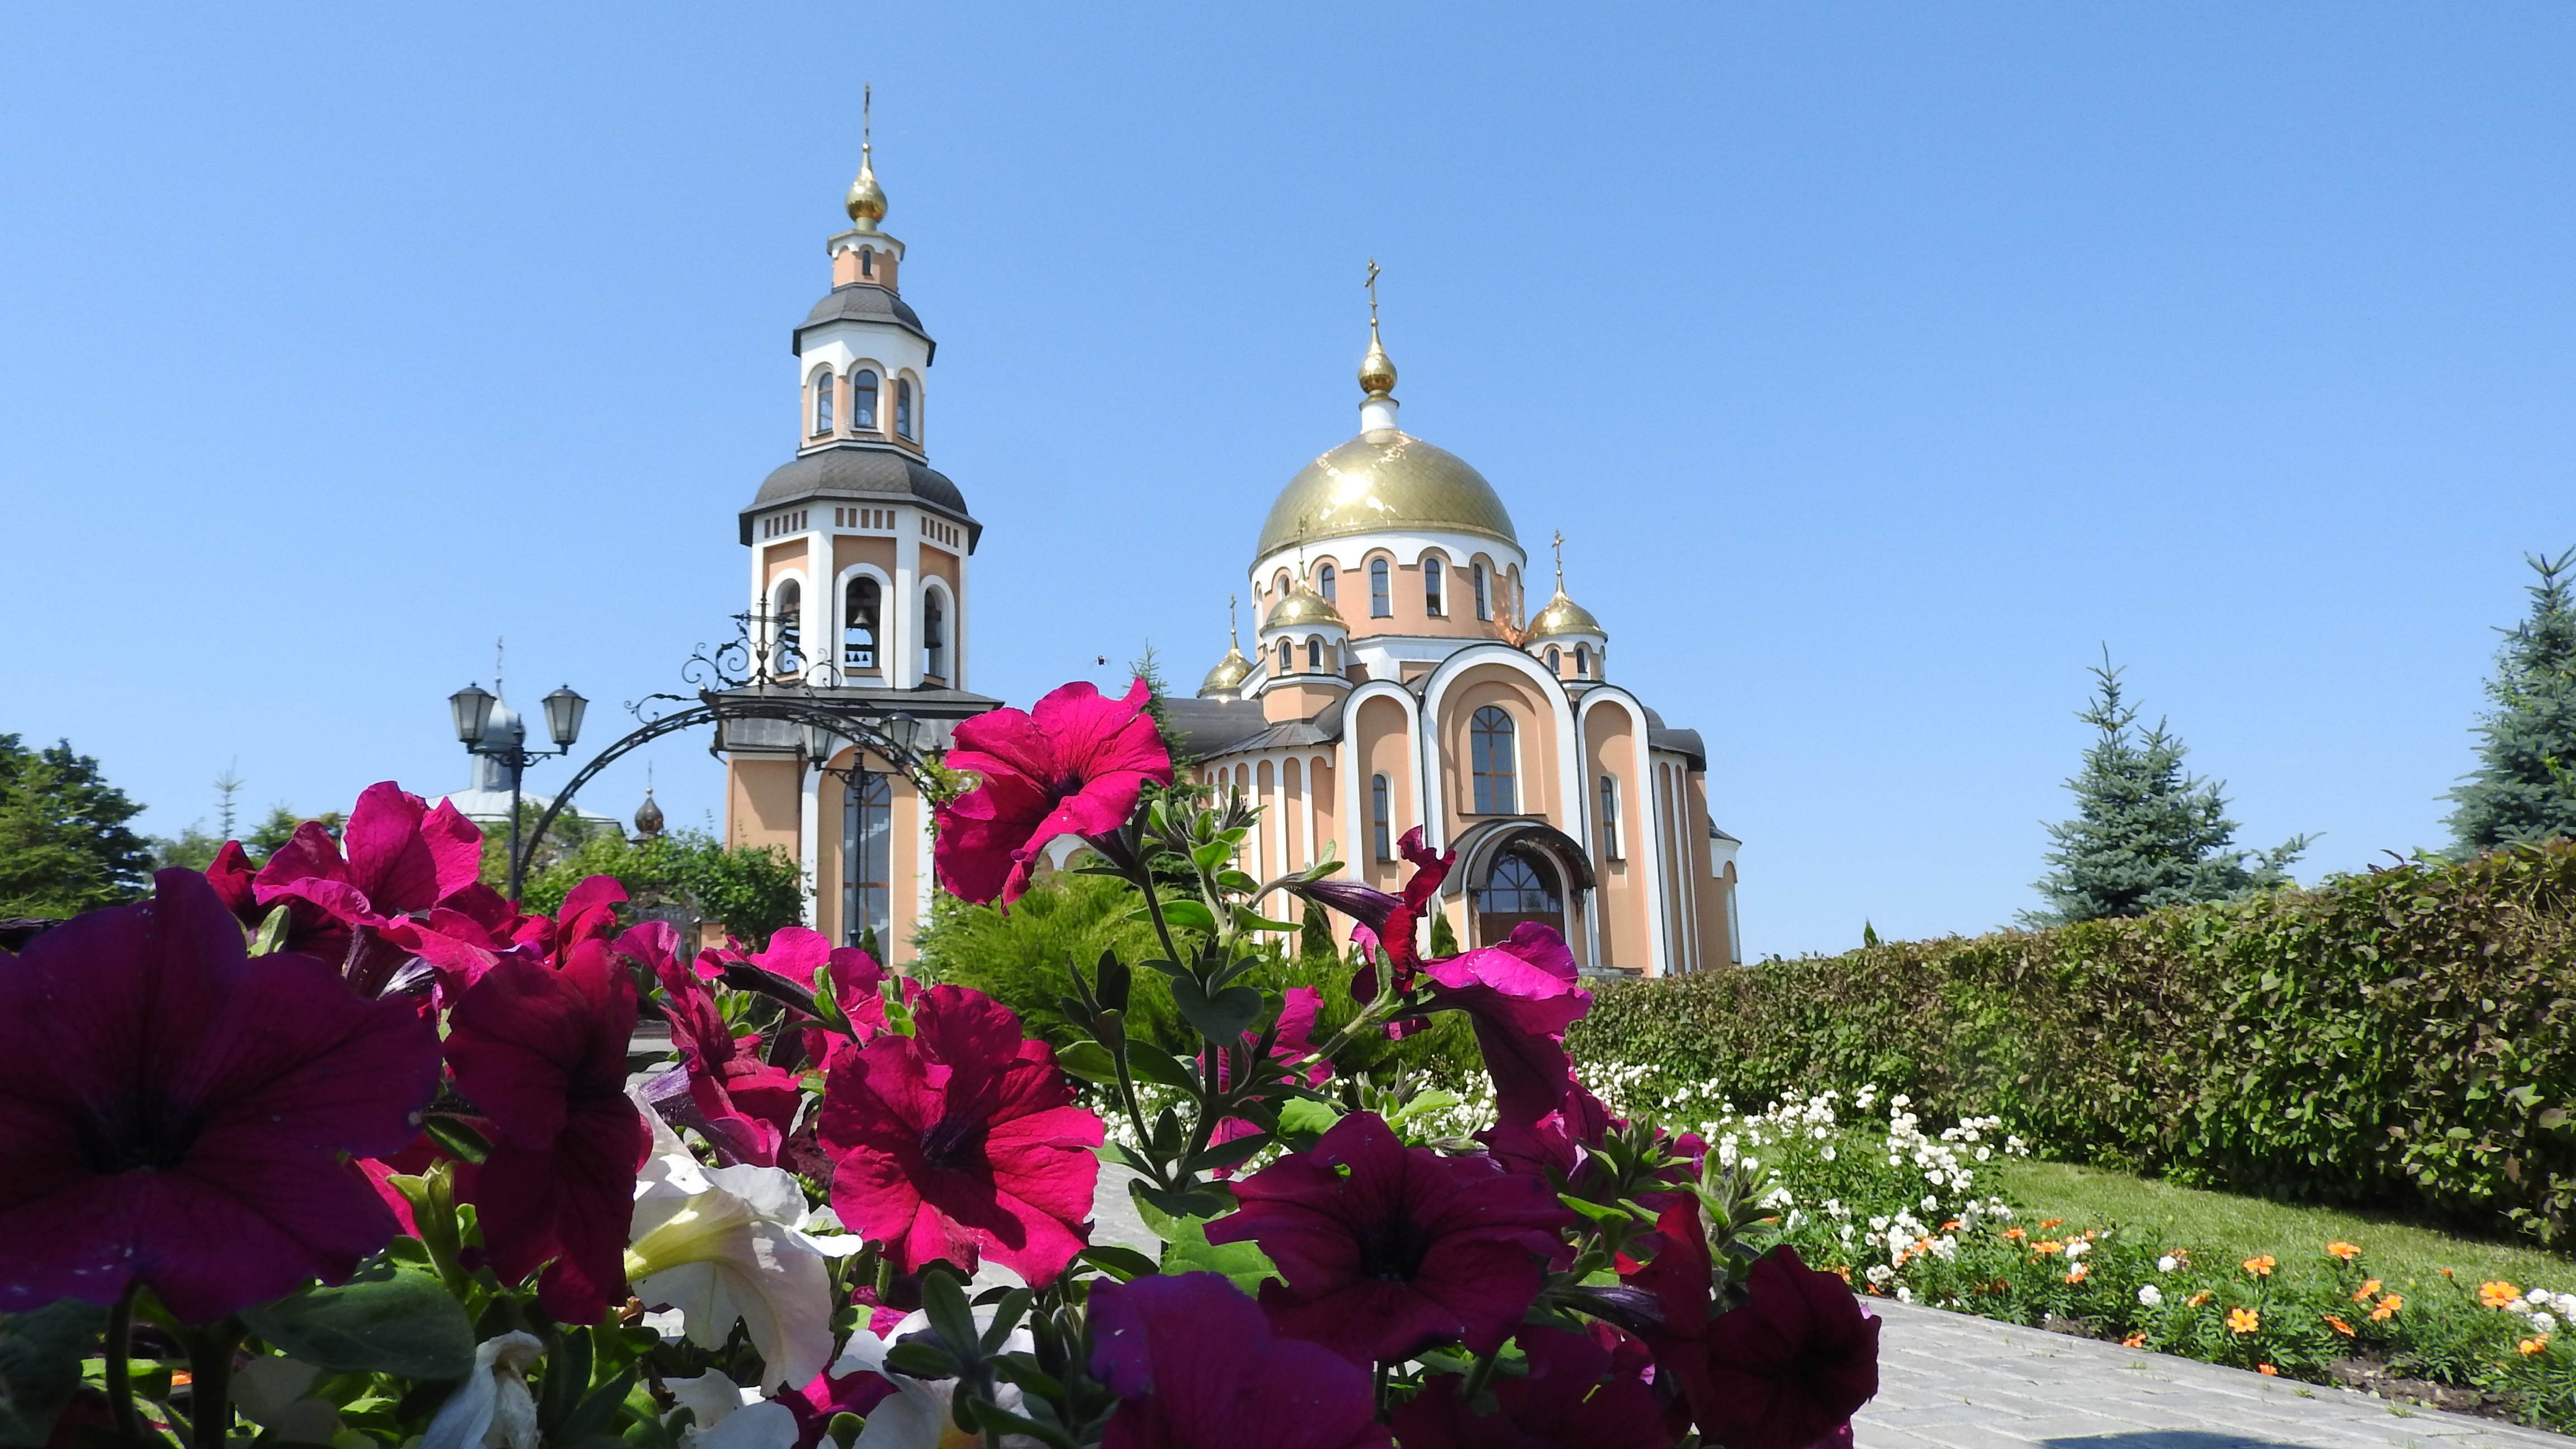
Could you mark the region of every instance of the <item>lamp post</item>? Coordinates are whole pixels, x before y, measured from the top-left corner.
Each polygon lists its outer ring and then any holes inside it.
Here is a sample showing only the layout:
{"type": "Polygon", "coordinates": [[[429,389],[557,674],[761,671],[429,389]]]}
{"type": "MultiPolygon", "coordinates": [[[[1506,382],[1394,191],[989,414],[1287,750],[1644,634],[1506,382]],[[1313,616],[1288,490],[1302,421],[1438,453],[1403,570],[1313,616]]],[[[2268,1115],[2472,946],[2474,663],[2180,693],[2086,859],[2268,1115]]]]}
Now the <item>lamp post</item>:
{"type": "Polygon", "coordinates": [[[519,842],[522,781],[525,770],[533,761],[569,753],[577,740],[588,701],[565,684],[541,700],[554,750],[526,749],[524,722],[512,717],[506,730],[497,735],[491,726],[498,697],[471,684],[449,696],[453,721],[459,739],[469,754],[493,759],[509,771],[510,797],[506,895],[514,903],[521,897],[524,869],[519,842]]]}

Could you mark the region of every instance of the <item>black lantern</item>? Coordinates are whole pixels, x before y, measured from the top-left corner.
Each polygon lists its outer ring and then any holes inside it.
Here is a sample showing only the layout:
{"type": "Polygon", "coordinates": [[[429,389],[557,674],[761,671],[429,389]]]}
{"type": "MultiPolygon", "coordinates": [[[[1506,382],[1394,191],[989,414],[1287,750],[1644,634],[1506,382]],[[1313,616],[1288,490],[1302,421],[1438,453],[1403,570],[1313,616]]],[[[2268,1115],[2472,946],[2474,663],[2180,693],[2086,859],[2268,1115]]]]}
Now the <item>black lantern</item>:
{"type": "Polygon", "coordinates": [[[544,697],[542,703],[552,739],[559,749],[569,750],[577,740],[587,703],[586,699],[566,685],[544,697]]]}
{"type": "Polygon", "coordinates": [[[459,741],[471,749],[480,743],[496,701],[496,696],[480,688],[478,683],[469,685],[449,696],[454,724],[459,741]]]}

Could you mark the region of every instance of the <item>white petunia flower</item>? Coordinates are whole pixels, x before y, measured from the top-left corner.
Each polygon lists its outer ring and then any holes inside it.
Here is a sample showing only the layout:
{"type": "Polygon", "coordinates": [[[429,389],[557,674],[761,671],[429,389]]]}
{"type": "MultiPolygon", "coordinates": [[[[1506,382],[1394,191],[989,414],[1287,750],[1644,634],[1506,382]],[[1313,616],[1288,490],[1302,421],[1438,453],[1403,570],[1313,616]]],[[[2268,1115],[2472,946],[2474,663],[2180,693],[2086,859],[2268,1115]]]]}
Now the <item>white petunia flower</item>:
{"type": "Polygon", "coordinates": [[[2556,1320],[2549,1312],[2535,1311],[2529,1315],[2528,1321],[2531,1331],[2536,1335],[2545,1336],[2553,1332],[2557,1326],[2556,1320]]]}
{"type": "Polygon", "coordinates": [[[719,1371],[691,1378],[668,1377],[665,1382],[680,1406],[692,1410],[692,1426],[681,1435],[682,1449],[792,1449],[800,1433],[793,1413],[786,1405],[766,1400],[757,1389],[742,1389],[719,1371]]]}
{"type": "Polygon", "coordinates": [[[536,1407],[524,1379],[524,1370],[544,1354],[543,1342],[525,1332],[512,1332],[487,1340],[477,1347],[473,1369],[442,1405],[419,1441],[419,1449],[536,1449],[539,1439],[536,1407]]]}
{"type": "Polygon", "coordinates": [[[2552,1307],[2562,1320],[2576,1321],[2576,1294],[2560,1293],[2553,1298],[2552,1307]]]}
{"type": "MultiPolygon", "coordinates": [[[[956,1430],[950,1409],[957,1380],[924,1381],[911,1378],[884,1367],[888,1349],[910,1335],[929,1332],[928,1313],[916,1310],[881,1338],[863,1327],[853,1332],[842,1354],[829,1369],[834,1377],[863,1370],[880,1374],[898,1390],[869,1413],[853,1449],[980,1449],[982,1438],[956,1430]]],[[[1023,1405],[1021,1390],[1008,1384],[997,1385],[996,1404],[1007,1411],[1019,1414],[1023,1405]]],[[[1007,1337],[999,1352],[1033,1352],[1033,1338],[1024,1328],[1007,1337]]],[[[1038,1441],[1023,1435],[1003,1435],[1003,1449],[1042,1449],[1038,1441]]],[[[973,1310],[977,1329],[989,1331],[994,1311],[990,1307],[973,1310]]]]}
{"type": "Polygon", "coordinates": [[[2503,1305],[2506,1311],[2519,1315],[2529,1315],[2535,1311],[2532,1303],[2525,1299],[2518,1298],[2503,1305]]]}
{"type": "Polygon", "coordinates": [[[2552,1296],[2548,1289],[2534,1288],[2525,1293],[2525,1301],[2537,1306],[2548,1303],[2552,1296]]]}
{"type": "Polygon", "coordinates": [[[2153,1309],[2161,1306],[2164,1297],[2158,1285],[2150,1283],[2141,1286],[2137,1293],[2137,1300],[2142,1306],[2153,1309]]]}
{"type": "Polygon", "coordinates": [[[2171,1255],[2159,1256],[2156,1267],[2160,1273],[2173,1273],[2179,1265],[2179,1260],[2171,1255]]]}
{"type": "Polygon", "coordinates": [[[2092,1245],[2089,1240],[2078,1238],[2066,1242],[2063,1255],[2070,1260],[2080,1258],[2091,1250],[2092,1245]]]}
{"type": "Polygon", "coordinates": [[[721,1349],[740,1320],[768,1371],[770,1384],[801,1388],[821,1372],[832,1355],[830,1259],[858,1251],[863,1242],[855,1236],[816,1237],[806,1229],[819,1225],[794,1176],[781,1169],[752,1166],[704,1168],[655,1112],[638,1102],[654,1132],[653,1154],[638,1180],[625,1271],[645,1304],[667,1304],[681,1312],[688,1338],[703,1348],[721,1349]]]}

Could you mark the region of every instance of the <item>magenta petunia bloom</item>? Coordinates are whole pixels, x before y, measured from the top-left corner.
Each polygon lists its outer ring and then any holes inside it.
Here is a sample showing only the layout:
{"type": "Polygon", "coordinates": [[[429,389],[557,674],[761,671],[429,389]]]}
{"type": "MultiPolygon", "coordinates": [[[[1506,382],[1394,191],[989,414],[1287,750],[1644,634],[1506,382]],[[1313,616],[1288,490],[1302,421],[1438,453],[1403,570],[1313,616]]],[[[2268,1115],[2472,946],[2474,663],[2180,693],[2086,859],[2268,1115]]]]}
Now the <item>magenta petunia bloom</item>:
{"type": "MultiPolygon", "coordinates": [[[[1311,987],[1292,987],[1284,992],[1270,1055],[1282,1064],[1295,1062],[1313,1052],[1312,1033],[1320,1012],[1321,992],[1311,987]]],[[[1235,1116],[1221,1120],[1210,1136],[1210,1146],[1221,1145],[1264,1130],[1254,1123],[1235,1116]]],[[[1295,1075],[1307,1088],[1319,1087],[1333,1075],[1330,1060],[1318,1056],[1295,1075]]],[[[1232,1072],[1228,1059],[1220,1055],[1216,1064],[1219,1087],[1227,1086],[1232,1072]]],[[[1258,1044],[1257,1034],[1247,1031],[1243,1038],[1247,1050],[1258,1044]]],[[[1213,1175],[1220,1179],[1231,1177],[1233,1168],[1218,1168],[1213,1175]]]]}
{"type": "Polygon", "coordinates": [[[1532,1124],[1566,1106],[1569,1092],[1580,1090],[1562,1041],[1567,1027],[1589,1009],[1591,994],[1580,988],[1573,956],[1557,931],[1542,924],[1524,922],[1502,944],[1424,963],[1431,1009],[1460,1009],[1468,1012],[1495,1088],[1497,1117],[1507,1123],[1532,1124]]]}
{"type": "Polygon", "coordinates": [[[286,1294],[316,1275],[336,1281],[393,1237],[397,1222],[348,1159],[396,1152],[413,1139],[438,1085],[436,1030],[403,1003],[360,1000],[319,960],[285,953],[249,958],[238,921],[201,875],[165,869],[149,902],[88,912],[32,939],[21,956],[0,956],[0,1313],[30,1310],[62,1297],[109,1304],[139,1278],[183,1321],[202,1323],[286,1294]]]}
{"type": "Polygon", "coordinates": [[[1085,1245],[1104,1129],[1097,1115],[1072,1104],[1073,1091],[1047,1043],[1023,1038],[1019,1021],[1007,1008],[978,992],[944,984],[922,993],[913,1009],[915,1035],[886,1034],[834,1057],[819,1118],[822,1147],[834,1161],[831,1200],[847,1230],[882,1243],[899,1270],[911,1272],[942,1259],[970,1272],[988,1255],[1036,1286],[1051,1282],[1085,1245]]]}
{"type": "MultiPolygon", "coordinates": [[[[1398,853],[1414,868],[1395,896],[1353,881],[1326,880],[1291,885],[1292,891],[1352,918],[1387,959],[1396,992],[1411,991],[1422,960],[1416,936],[1427,906],[1455,864],[1455,852],[1435,853],[1427,848],[1424,831],[1417,826],[1401,836],[1398,853]]],[[[1373,959],[1353,979],[1352,992],[1363,1002],[1375,998],[1378,986],[1373,959]]]]}
{"type": "Polygon", "coordinates": [[[1263,1284],[1261,1302],[1277,1331],[1331,1347],[1356,1362],[1401,1360],[1421,1348],[1462,1338],[1479,1353],[1500,1345],[1536,1297],[1548,1263],[1565,1250],[1560,1234],[1573,1217],[1538,1178],[1509,1173],[1484,1155],[1453,1157],[1403,1145],[1377,1115],[1362,1113],[1344,1117],[1312,1149],[1281,1158],[1235,1186],[1241,1209],[1207,1225],[1210,1243],[1257,1242],[1286,1279],[1263,1284]]]}
{"type": "Polygon", "coordinates": [[[1679,1387],[1703,1436],[1730,1449],[1810,1449],[1849,1441],[1849,1417],[1877,1393],[1880,1322],[1837,1275],[1807,1269],[1793,1247],[1777,1247],[1754,1264],[1746,1280],[1747,1302],[1711,1319],[1713,1264],[1694,1202],[1670,1207],[1658,1221],[1658,1251],[1628,1282],[1653,1294],[1664,1323],[1649,1337],[1659,1371],[1679,1387]]]}
{"type": "MultiPolygon", "coordinates": [[[[821,932],[791,925],[774,932],[767,950],[747,958],[751,964],[814,992],[822,973],[817,969],[828,965],[834,1003],[851,1025],[857,1041],[864,1042],[886,1028],[885,1002],[879,989],[887,978],[884,969],[865,951],[855,947],[833,947],[821,932]]],[[[816,1066],[827,1065],[835,1049],[851,1039],[819,1026],[802,1027],[802,1043],[806,1060],[816,1066]]]]}
{"type": "Polygon", "coordinates": [[[978,787],[938,810],[934,866],[943,885],[958,898],[982,904],[998,899],[1006,906],[1025,890],[1041,849],[1062,835],[1104,836],[1126,824],[1147,781],[1168,785],[1173,777],[1170,755],[1146,706],[1151,691],[1138,679],[1123,698],[1111,701],[1086,682],[1070,682],[1042,698],[1030,713],[1004,707],[960,723],[944,765],[981,776],[978,787]]]}
{"type": "Polygon", "coordinates": [[[1433,1375],[1414,1398],[1394,1410],[1393,1423],[1403,1449],[1669,1449],[1675,1438],[1665,1427],[1663,1409],[1641,1374],[1640,1354],[1628,1354],[1624,1363],[1591,1335],[1536,1324],[1521,1327],[1517,1338],[1527,1357],[1527,1375],[1498,1375],[1490,1382],[1498,1410],[1480,1416],[1460,1394],[1464,1382],[1458,1375],[1433,1375]]]}
{"type": "Polygon", "coordinates": [[[1315,1344],[1274,1337],[1261,1309],[1220,1273],[1198,1272],[1095,1284],[1089,1302],[1093,1375],[1123,1401],[1109,1423],[1103,1449],[1390,1449],[1388,1430],[1376,1421],[1368,1371],[1315,1344]]]}
{"type": "Polygon", "coordinates": [[[382,925],[410,912],[424,912],[479,881],[482,832],[446,801],[433,809],[389,780],[367,787],[354,806],[339,841],[317,822],[304,821],[259,871],[254,886],[261,906],[289,899],[306,900],[347,924],[382,925]]]}
{"type": "Polygon", "coordinates": [[[650,1150],[649,1128],[625,1094],[626,1050],[638,1014],[632,977],[604,941],[577,944],[558,970],[520,956],[503,957],[462,995],[451,1014],[447,1053],[457,1088],[487,1119],[495,1137],[489,1158],[472,1170],[464,1196],[476,1205],[494,1268],[508,1282],[544,1267],[538,1300],[547,1313],[566,1323],[594,1323],[627,1293],[623,1268],[635,1183],[650,1150]]]}
{"type": "Polygon", "coordinates": [[[617,938],[613,949],[650,966],[663,988],[663,1004],[675,1047],[681,1054],[691,1108],[687,1123],[700,1129],[729,1164],[776,1165],[781,1144],[802,1103],[798,1076],[760,1060],[758,1034],[734,1035],[710,989],[675,958],[677,932],[665,922],[647,922],[617,938]]]}

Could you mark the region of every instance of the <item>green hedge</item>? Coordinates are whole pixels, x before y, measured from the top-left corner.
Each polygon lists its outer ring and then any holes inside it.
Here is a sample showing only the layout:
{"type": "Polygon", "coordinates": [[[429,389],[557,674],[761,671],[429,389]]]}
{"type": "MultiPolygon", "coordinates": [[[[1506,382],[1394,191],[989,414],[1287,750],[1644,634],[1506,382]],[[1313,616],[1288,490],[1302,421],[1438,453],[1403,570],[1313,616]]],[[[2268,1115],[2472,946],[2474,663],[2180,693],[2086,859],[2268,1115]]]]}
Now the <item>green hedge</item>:
{"type": "Polygon", "coordinates": [[[2180,907],[2133,920],[1913,943],[1608,988],[1569,1038],[1578,1060],[1644,1067],[1631,1101],[1714,1091],[1756,1108],[1788,1088],[1879,1086],[1913,1095],[1931,1118],[1994,1112],[2056,1156],[2289,1199],[2385,1208],[2422,1219],[2567,1243],[2576,1193],[2576,844],[2560,841],[2451,864],[2413,864],[2223,905],[2180,907]]]}

